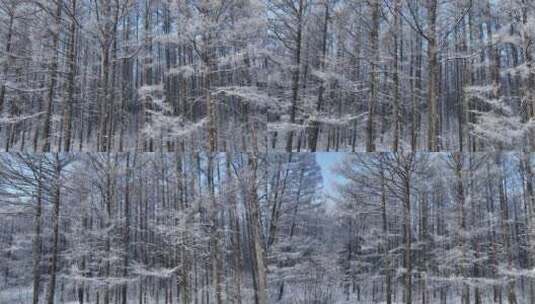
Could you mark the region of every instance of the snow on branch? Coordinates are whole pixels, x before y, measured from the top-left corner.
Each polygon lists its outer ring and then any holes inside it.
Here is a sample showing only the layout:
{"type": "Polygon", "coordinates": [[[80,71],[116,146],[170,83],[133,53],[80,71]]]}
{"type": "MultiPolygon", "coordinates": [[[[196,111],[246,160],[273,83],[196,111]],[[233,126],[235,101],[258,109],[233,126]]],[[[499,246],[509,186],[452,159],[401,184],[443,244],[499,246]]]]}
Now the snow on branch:
{"type": "Polygon", "coordinates": [[[9,125],[19,123],[26,120],[30,120],[38,117],[44,114],[46,112],[40,112],[36,113],[28,115],[24,115],[12,117],[8,117],[6,116],[0,117],[0,124],[9,125]]]}
{"type": "Polygon", "coordinates": [[[282,122],[279,122],[275,123],[268,123],[267,127],[269,132],[283,132],[294,131],[298,131],[306,129],[306,126],[304,125],[294,123],[282,122]]]}
{"type": "Polygon", "coordinates": [[[252,86],[246,87],[231,86],[227,87],[220,87],[212,94],[217,95],[221,95],[232,96],[240,98],[241,100],[261,107],[265,107],[276,104],[278,100],[266,93],[259,91],[257,87],[252,86]]]}
{"type": "Polygon", "coordinates": [[[195,74],[195,72],[194,68],[190,65],[186,65],[176,68],[171,68],[167,73],[168,76],[180,76],[185,77],[183,78],[189,77],[195,74]]]}
{"type": "Polygon", "coordinates": [[[142,264],[138,263],[134,263],[131,267],[133,273],[142,276],[157,278],[168,278],[170,277],[177,272],[180,268],[181,267],[177,266],[173,268],[149,268],[142,264]]]}

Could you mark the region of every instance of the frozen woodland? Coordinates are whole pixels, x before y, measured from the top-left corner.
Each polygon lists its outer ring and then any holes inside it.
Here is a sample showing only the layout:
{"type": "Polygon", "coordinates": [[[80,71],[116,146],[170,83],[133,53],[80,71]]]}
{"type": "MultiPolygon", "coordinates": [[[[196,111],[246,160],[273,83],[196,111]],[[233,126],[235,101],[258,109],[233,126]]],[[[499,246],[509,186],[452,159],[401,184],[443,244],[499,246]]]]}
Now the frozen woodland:
{"type": "Polygon", "coordinates": [[[3,151],[51,152],[73,151],[175,151],[190,147],[197,150],[238,152],[275,150],[280,151],[458,151],[535,150],[534,118],[535,114],[535,1],[529,0],[0,0],[0,145],[3,151]]]}
{"type": "Polygon", "coordinates": [[[535,304],[535,32],[535,0],[0,0],[0,304],[488,304],[535,304]]]}
{"type": "Polygon", "coordinates": [[[0,303],[104,303],[175,304],[268,303],[294,304],[367,303],[476,303],[526,304],[535,302],[535,229],[534,156],[523,153],[356,153],[352,154],[278,153],[263,154],[157,153],[0,154],[0,303]],[[324,162],[335,156],[336,160],[325,170],[324,162]]]}

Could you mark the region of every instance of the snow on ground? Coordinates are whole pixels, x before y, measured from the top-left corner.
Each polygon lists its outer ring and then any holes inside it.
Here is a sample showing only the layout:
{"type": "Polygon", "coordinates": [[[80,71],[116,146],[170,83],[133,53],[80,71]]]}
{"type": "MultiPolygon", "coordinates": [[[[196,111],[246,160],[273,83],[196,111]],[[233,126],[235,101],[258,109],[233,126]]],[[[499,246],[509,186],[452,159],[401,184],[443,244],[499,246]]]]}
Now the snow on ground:
{"type": "MultiPolygon", "coordinates": [[[[11,287],[6,289],[0,288],[0,304],[27,304],[31,303],[32,297],[32,287],[11,287]]],[[[386,304],[386,302],[377,300],[373,301],[364,298],[359,301],[356,294],[352,294],[349,298],[342,294],[342,290],[337,290],[328,304],[386,304]]],[[[286,304],[306,304],[310,303],[305,300],[302,292],[287,293],[282,301],[277,301],[274,296],[269,303],[286,304]]],[[[78,301],[73,301],[71,295],[65,295],[65,301],[63,302],[58,300],[58,294],[55,303],[62,304],[79,304],[78,301]]],[[[518,300],[518,304],[529,304],[527,295],[523,296],[519,288],[517,291],[518,300]]],[[[447,303],[461,303],[459,296],[460,295],[449,293],[447,303]]],[[[483,303],[493,303],[491,291],[483,295],[483,303]]],[[[158,303],[155,298],[149,298],[148,304],[165,304],[165,299],[161,296],[158,303]]],[[[243,299],[243,303],[248,303],[252,302],[252,294],[245,293],[243,299]]],[[[439,303],[439,298],[433,298],[431,292],[428,301],[429,304],[439,303]]],[[[398,294],[393,304],[403,304],[401,294],[398,294]]],[[[413,303],[422,303],[418,295],[414,295],[413,303]]],[[[138,303],[137,296],[133,296],[129,303],[138,303]]],[[[507,303],[505,293],[503,294],[503,303],[507,303]]],[[[41,297],[40,303],[44,303],[44,292],[41,297]]],[[[95,304],[95,302],[89,302],[85,301],[84,304],[95,304]]]]}
{"type": "Polygon", "coordinates": [[[0,304],[26,304],[31,303],[32,297],[32,287],[11,287],[6,289],[2,288],[0,290],[0,304]]]}

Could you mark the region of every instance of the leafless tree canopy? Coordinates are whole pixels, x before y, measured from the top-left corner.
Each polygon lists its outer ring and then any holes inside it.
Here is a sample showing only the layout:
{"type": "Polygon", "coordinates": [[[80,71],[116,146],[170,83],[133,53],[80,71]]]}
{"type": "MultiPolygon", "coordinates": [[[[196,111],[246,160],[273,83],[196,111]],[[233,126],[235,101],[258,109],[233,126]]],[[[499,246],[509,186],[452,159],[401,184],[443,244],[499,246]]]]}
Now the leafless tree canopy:
{"type": "Polygon", "coordinates": [[[535,74],[533,63],[535,48],[535,6],[530,0],[339,0],[112,0],[0,0],[0,144],[4,151],[176,151],[192,145],[199,150],[239,152],[270,150],[287,151],[467,151],[514,150],[519,146],[530,152],[535,145],[533,126],[535,74]]]}

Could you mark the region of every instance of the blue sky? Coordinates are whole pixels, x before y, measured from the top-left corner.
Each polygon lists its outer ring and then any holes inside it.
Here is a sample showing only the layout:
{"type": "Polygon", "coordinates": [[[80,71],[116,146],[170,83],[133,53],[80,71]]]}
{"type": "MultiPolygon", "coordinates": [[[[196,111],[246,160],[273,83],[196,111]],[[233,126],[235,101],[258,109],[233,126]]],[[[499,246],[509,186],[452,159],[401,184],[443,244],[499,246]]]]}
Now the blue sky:
{"type": "Polygon", "coordinates": [[[334,188],[333,186],[334,182],[342,182],[344,178],[332,172],[333,167],[338,163],[342,161],[346,154],[341,152],[340,153],[334,152],[319,152],[315,153],[317,161],[321,168],[321,172],[323,180],[323,185],[324,191],[328,194],[333,194],[332,192],[334,188]]]}

